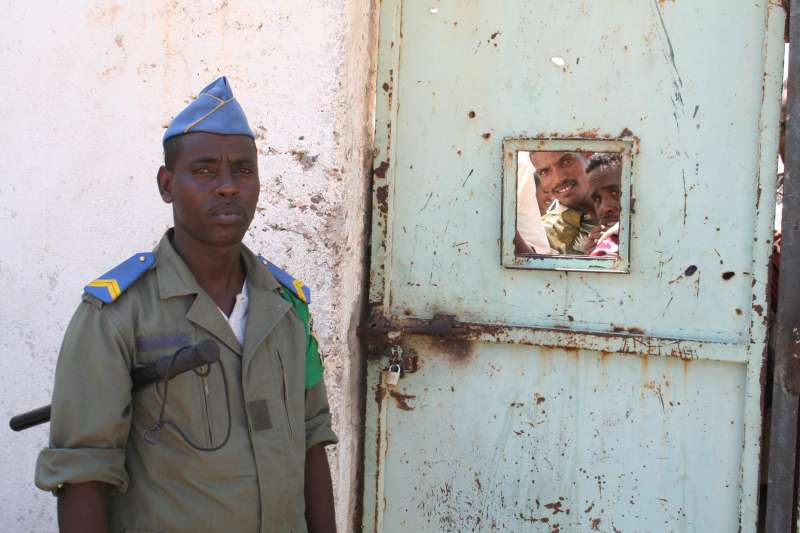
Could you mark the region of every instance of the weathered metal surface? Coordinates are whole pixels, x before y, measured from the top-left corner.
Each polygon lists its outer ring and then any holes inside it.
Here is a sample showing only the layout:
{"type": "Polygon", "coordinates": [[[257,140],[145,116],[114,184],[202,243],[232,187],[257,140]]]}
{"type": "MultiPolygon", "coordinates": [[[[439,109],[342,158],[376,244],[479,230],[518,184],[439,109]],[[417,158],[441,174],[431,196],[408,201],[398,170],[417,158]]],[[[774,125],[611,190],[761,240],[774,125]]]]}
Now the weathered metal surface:
{"type": "Polygon", "coordinates": [[[533,10],[527,2],[439,1],[430,4],[385,0],[382,4],[371,280],[372,320],[361,329],[369,351],[365,452],[364,527],[369,531],[539,530],[544,531],[754,531],[757,507],[762,359],[765,345],[766,269],[771,242],[784,14],[777,3],[541,0],[533,10]],[[523,137],[576,138],[634,130],[639,141],[634,177],[636,203],[630,219],[630,265],[627,274],[510,269],[502,266],[502,139],[523,137]],[[397,386],[384,383],[385,370],[393,361],[404,369],[397,386]]]}
{"type": "MultiPolygon", "coordinates": [[[[776,320],[776,377],[778,382],[794,395],[800,394],[800,277],[792,275],[800,270],[800,199],[800,188],[797,181],[800,176],[800,88],[800,46],[796,45],[790,48],[789,63],[789,74],[787,82],[789,99],[787,107],[785,168],[783,201],[782,246],[780,261],[780,271],[788,274],[781,277],[776,320]]],[[[791,35],[800,43],[800,9],[794,9],[791,18],[791,35]]]]}
{"type": "MultiPolygon", "coordinates": [[[[797,180],[800,175],[800,91],[800,45],[790,46],[787,86],[788,94],[786,129],[786,147],[784,161],[784,183],[780,269],[780,290],[778,294],[778,308],[773,329],[775,336],[773,343],[775,350],[770,429],[770,440],[765,521],[765,533],[772,533],[796,531],[798,524],[792,522],[798,519],[797,483],[796,470],[800,380],[800,280],[796,273],[800,271],[800,185],[797,180]]],[[[790,38],[793,43],[800,43],[800,2],[793,0],[791,4],[790,38]]]]}
{"type": "Polygon", "coordinates": [[[747,363],[748,352],[741,344],[694,341],[676,338],[655,337],[638,328],[614,326],[611,333],[583,333],[564,328],[521,327],[459,321],[452,315],[435,315],[431,320],[408,318],[390,319],[380,314],[380,308],[373,308],[373,312],[359,329],[359,334],[366,343],[368,357],[373,359],[385,357],[393,346],[400,344],[405,335],[427,335],[441,338],[446,337],[450,342],[476,341],[545,346],[550,348],[587,349],[605,353],[627,353],[654,357],[667,356],[688,360],[703,359],[730,362],[747,363]]]}
{"type": "Polygon", "coordinates": [[[393,211],[389,207],[391,189],[394,183],[396,152],[392,134],[392,124],[396,123],[399,110],[399,98],[395,90],[395,73],[399,68],[399,59],[401,36],[401,3],[397,2],[381,4],[379,31],[378,68],[376,99],[376,124],[372,192],[373,196],[372,203],[373,209],[371,243],[371,262],[369,298],[371,302],[383,300],[389,274],[386,268],[387,253],[391,248],[391,215],[393,211]]]}
{"type": "Polygon", "coordinates": [[[735,531],[738,523],[738,491],[741,461],[741,441],[716,436],[743,434],[742,399],[746,376],[745,367],[735,364],[601,354],[579,350],[566,353],[537,347],[476,344],[468,359],[448,351],[436,340],[417,336],[410,339],[407,347],[420,354],[421,371],[392,387],[381,385],[374,366],[370,372],[370,410],[382,413],[380,472],[386,486],[381,502],[382,525],[369,531],[590,531],[596,519],[599,531],[735,531]]]}
{"type": "MultiPolygon", "coordinates": [[[[658,4],[670,26],[666,35],[654,2],[594,2],[581,8],[578,2],[545,2],[534,11],[512,3],[499,10],[484,2],[441,2],[435,15],[422,5],[403,3],[403,27],[415,27],[413,45],[398,39],[385,53],[398,64],[384,72],[391,91],[380,91],[378,134],[391,131],[388,149],[378,142],[376,192],[377,220],[373,249],[390,254],[372,270],[389,299],[374,293],[371,301],[383,301],[389,315],[431,317],[436,302],[447,302],[447,312],[473,322],[534,324],[592,331],[610,331],[615,323],[648,329],[653,335],[746,343],[752,307],[754,205],[759,194],[757,149],[762,76],[750,75],[752,91],[737,89],[735,102],[742,110],[740,116],[731,116],[732,103],[719,96],[730,93],[731,80],[763,71],[762,48],[766,3],[721,10],[712,3],[701,9],[717,20],[716,27],[742,26],[748,36],[735,46],[723,45],[723,36],[712,32],[689,4],[658,4]],[[501,226],[501,139],[508,136],[577,135],[590,131],[613,133],[633,128],[642,141],[634,182],[642,187],[631,222],[632,240],[653,245],[636,247],[635,263],[627,276],[518,271],[501,267],[498,230],[501,226]],[[700,34],[715,35],[721,43],[666,61],[667,39],[680,52],[700,34]],[[549,61],[555,54],[566,55],[568,73],[549,61]],[[711,177],[725,174],[726,186],[712,186],[711,177]],[[647,301],[633,312],[620,302],[647,301]],[[718,310],[711,321],[704,302],[713,302],[718,310]],[[552,8],[552,18],[537,16],[552,8]],[[595,102],[598,87],[603,87],[602,98],[595,102]],[[673,63],[681,66],[679,83],[673,63]],[[632,82],[641,89],[627,90],[632,82]]],[[[386,11],[397,11],[398,2],[384,2],[386,11]]]]}
{"type": "Polygon", "coordinates": [[[792,520],[795,515],[797,504],[795,493],[796,475],[797,445],[799,404],[797,395],[786,391],[776,379],[773,386],[771,410],[769,460],[766,491],[765,533],[785,533],[795,531],[792,520]]]}

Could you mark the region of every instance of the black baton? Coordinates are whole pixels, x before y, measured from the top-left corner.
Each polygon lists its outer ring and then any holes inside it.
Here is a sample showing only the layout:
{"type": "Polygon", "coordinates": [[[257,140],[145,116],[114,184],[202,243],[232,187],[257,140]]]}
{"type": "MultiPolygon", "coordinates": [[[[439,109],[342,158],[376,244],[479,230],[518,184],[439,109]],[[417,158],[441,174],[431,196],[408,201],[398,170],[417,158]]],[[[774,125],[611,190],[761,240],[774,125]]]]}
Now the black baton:
{"type": "MultiPolygon", "coordinates": [[[[131,374],[133,392],[164,379],[171,379],[183,373],[219,360],[219,347],[215,341],[207,339],[195,345],[181,348],[172,355],[165,355],[148,365],[134,369],[131,374]]],[[[9,423],[11,430],[20,431],[49,421],[51,414],[51,405],[43,407],[14,416],[9,423]]]]}

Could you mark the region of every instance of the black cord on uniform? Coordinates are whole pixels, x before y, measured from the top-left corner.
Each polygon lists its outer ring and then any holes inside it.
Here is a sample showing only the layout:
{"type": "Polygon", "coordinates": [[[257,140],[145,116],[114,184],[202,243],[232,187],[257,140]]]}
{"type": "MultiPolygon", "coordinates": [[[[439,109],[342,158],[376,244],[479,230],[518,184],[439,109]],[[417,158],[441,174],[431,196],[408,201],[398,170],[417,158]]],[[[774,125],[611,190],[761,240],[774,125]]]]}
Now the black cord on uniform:
{"type": "MultiPolygon", "coordinates": [[[[219,364],[222,376],[225,394],[227,415],[228,423],[225,437],[219,445],[211,447],[203,447],[196,444],[187,436],[175,422],[164,419],[165,409],[167,403],[169,379],[167,378],[163,379],[164,387],[164,394],[160,409],[158,420],[144,432],[145,441],[149,444],[154,445],[158,443],[158,438],[154,436],[159,433],[164,426],[169,426],[173,428],[189,446],[198,451],[207,452],[213,452],[218,450],[225,446],[230,438],[232,426],[232,421],[229,390],[225,369],[221,359],[216,362],[219,364]]],[[[170,361],[169,371],[166,375],[171,375],[174,367],[175,359],[174,354],[170,361]]],[[[211,366],[206,364],[207,368],[204,373],[196,372],[200,376],[204,377],[210,375],[211,366]]]]}

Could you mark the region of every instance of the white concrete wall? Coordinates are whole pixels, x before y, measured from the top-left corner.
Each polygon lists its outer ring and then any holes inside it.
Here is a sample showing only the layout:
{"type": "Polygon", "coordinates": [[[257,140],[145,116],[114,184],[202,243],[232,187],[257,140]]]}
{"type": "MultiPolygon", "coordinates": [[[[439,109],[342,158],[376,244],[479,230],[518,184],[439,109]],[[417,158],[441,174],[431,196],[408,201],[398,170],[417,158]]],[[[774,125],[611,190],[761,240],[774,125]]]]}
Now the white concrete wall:
{"type": "MultiPolygon", "coordinates": [[[[61,336],[86,282],[134,252],[152,248],[172,218],[156,191],[155,174],[162,157],[160,141],[165,124],[198,90],[221,73],[227,75],[257,134],[262,182],[261,203],[247,241],[249,245],[307,282],[314,294],[315,325],[325,355],[326,377],[341,443],[331,454],[340,531],[349,531],[356,499],[360,404],[360,357],[353,332],[362,299],[366,195],[371,144],[376,10],[372,0],[319,0],[307,3],[292,0],[114,1],[3,2],[0,23],[0,137],[5,171],[0,179],[0,363],[0,414],[4,422],[13,414],[49,403],[55,362],[61,336]]],[[[21,433],[0,428],[0,529],[6,532],[55,531],[55,499],[32,484],[36,454],[47,443],[47,426],[21,433]]]]}

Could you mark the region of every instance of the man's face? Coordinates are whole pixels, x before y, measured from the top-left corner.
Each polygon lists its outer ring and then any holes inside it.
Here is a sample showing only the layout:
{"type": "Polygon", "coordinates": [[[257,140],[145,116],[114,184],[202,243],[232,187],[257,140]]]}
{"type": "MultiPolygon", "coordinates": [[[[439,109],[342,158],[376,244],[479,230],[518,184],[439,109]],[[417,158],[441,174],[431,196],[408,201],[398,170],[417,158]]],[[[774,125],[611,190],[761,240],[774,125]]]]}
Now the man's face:
{"type": "Polygon", "coordinates": [[[594,207],[596,216],[600,223],[605,226],[611,226],[619,221],[621,205],[620,206],[621,192],[621,168],[617,165],[599,167],[592,171],[589,176],[589,180],[590,186],[589,195],[594,207]]]}
{"type": "Polygon", "coordinates": [[[585,172],[585,160],[581,154],[573,152],[532,152],[531,158],[544,190],[549,191],[555,199],[566,206],[572,208],[580,208],[586,197],[588,190],[588,179],[585,172]]]}
{"type": "Polygon", "coordinates": [[[238,135],[221,135],[199,132],[182,135],[178,140],[179,144],[173,170],[169,171],[163,167],[159,170],[158,179],[160,192],[164,201],[172,204],[176,234],[207,246],[230,246],[240,243],[253,218],[258,201],[260,187],[257,164],[257,152],[253,140],[246,136],[238,135]]]}

